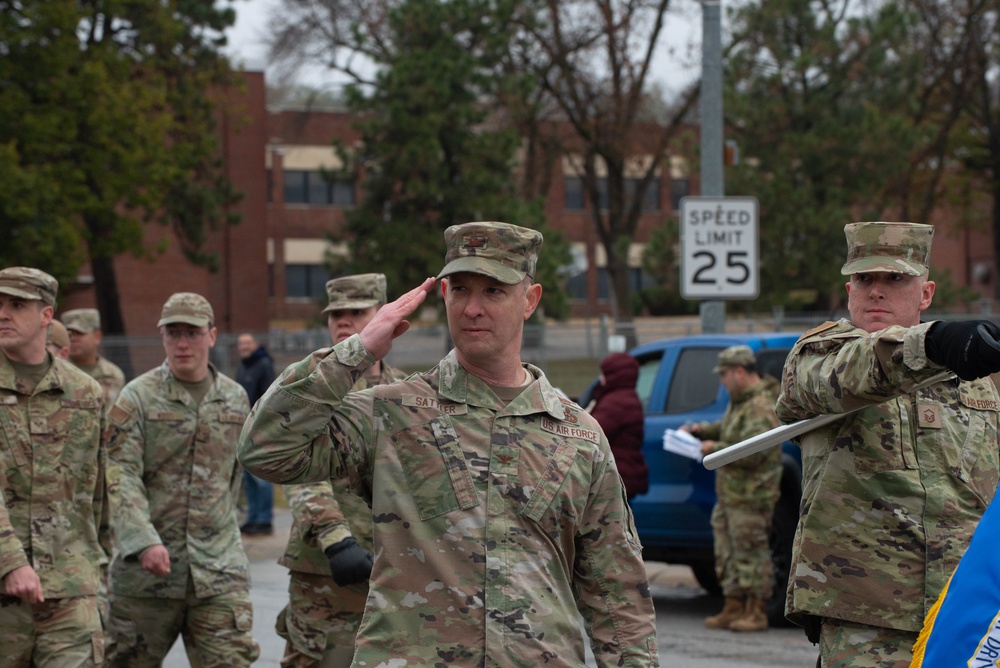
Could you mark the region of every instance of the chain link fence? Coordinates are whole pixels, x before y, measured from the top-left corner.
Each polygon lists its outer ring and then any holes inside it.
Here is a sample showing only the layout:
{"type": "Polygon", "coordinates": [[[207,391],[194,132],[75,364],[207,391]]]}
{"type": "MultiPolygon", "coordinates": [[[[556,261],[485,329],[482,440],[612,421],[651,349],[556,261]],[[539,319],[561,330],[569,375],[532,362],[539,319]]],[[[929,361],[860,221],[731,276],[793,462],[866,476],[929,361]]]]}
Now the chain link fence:
{"type": "MultiPolygon", "coordinates": [[[[701,333],[701,322],[697,316],[683,317],[639,318],[630,323],[613,323],[605,317],[561,323],[526,324],[522,352],[522,359],[546,370],[550,362],[576,360],[597,362],[609,353],[609,336],[618,334],[631,345],[701,333]]],[[[445,324],[423,325],[415,324],[394,346],[387,359],[389,364],[409,371],[430,368],[451,349],[451,340],[445,324]]],[[[161,337],[104,336],[101,354],[120,366],[130,379],[162,363],[165,358],[161,337]]],[[[255,334],[258,341],[266,346],[274,360],[277,371],[319,349],[330,345],[329,333],[324,327],[298,331],[275,330],[255,334]]],[[[730,333],[747,333],[773,331],[803,332],[825,321],[848,316],[845,312],[787,314],[777,310],[773,314],[748,317],[726,317],[725,330],[730,333]]],[[[210,359],[225,374],[232,377],[240,360],[236,346],[237,334],[220,333],[210,359]]],[[[990,318],[1000,320],[1000,315],[985,310],[971,314],[935,314],[927,319],[950,319],[990,318]]]]}

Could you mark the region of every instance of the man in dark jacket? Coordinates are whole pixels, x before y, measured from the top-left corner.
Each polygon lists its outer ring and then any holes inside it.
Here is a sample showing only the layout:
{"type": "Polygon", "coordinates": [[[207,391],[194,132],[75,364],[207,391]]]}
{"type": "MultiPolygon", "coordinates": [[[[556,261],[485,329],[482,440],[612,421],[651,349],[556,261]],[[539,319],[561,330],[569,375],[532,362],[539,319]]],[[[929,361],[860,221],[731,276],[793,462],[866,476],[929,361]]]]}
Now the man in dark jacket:
{"type": "Polygon", "coordinates": [[[611,353],[601,363],[601,383],[594,391],[595,403],[589,412],[600,424],[608,439],[629,500],[648,491],[648,468],[642,452],[644,425],[644,419],[641,401],[635,389],[639,373],[639,361],[625,353],[611,353]]]}
{"type": "MultiPolygon", "coordinates": [[[[273,381],[275,376],[272,359],[264,346],[259,344],[251,333],[240,333],[237,342],[237,346],[241,359],[236,375],[236,381],[246,390],[251,407],[261,397],[273,381]]],[[[244,471],[243,478],[248,507],[246,522],[240,527],[241,533],[248,535],[267,535],[273,533],[272,515],[273,503],[273,484],[244,471]]]]}

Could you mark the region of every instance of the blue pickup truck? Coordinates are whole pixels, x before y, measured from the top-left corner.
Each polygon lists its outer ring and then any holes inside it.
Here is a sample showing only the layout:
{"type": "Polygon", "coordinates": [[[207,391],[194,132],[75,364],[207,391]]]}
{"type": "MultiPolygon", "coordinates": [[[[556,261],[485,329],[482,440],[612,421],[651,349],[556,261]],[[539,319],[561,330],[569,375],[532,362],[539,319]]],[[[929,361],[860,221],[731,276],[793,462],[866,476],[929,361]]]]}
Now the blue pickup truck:
{"type": "MultiPolygon", "coordinates": [[[[799,336],[793,332],[727,335],[697,335],[657,341],[639,346],[628,352],[641,364],[637,388],[645,413],[644,452],[650,472],[648,493],[636,497],[631,503],[646,559],[689,565],[700,585],[712,593],[720,592],[714,569],[713,540],[709,518],[715,501],[714,474],[697,461],[663,450],[663,434],[666,429],[677,429],[685,423],[720,419],[728,403],[728,395],[713,370],[720,350],[733,345],[746,344],[756,351],[759,372],[779,378],[786,355],[799,336]]],[[[767,607],[772,625],[784,624],[783,607],[791,557],[791,546],[798,517],[801,494],[801,466],[798,448],[787,442],[784,446],[781,496],[775,511],[771,539],[772,556],[776,575],[775,590],[767,607]]],[[[581,405],[587,406],[594,384],[579,399],[581,405]]]]}

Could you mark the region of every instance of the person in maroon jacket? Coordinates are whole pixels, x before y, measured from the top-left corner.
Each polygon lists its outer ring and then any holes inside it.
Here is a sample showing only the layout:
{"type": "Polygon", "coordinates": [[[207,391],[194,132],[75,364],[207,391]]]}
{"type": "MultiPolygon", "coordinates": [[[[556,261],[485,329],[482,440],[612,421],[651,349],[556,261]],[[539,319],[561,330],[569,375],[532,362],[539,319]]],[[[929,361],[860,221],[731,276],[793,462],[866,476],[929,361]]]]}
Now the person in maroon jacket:
{"type": "Polygon", "coordinates": [[[607,437],[616,461],[617,467],[625,486],[628,499],[648,491],[648,468],[642,452],[644,419],[641,401],[635,389],[639,371],[639,365],[636,359],[625,353],[612,353],[602,360],[600,382],[593,395],[595,402],[589,412],[599,422],[607,437]]]}

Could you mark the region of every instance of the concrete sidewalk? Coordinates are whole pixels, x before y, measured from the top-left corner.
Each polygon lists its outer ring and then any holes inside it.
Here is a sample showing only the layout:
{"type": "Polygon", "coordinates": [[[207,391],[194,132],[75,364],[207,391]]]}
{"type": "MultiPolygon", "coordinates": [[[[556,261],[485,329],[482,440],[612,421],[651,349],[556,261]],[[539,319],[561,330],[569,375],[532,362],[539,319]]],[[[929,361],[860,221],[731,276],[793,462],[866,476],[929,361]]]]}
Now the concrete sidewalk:
{"type": "MultiPolygon", "coordinates": [[[[291,515],[289,509],[274,507],[274,535],[243,537],[243,544],[251,564],[251,597],[254,611],[253,634],[260,647],[260,657],[255,665],[272,667],[278,666],[284,650],[284,640],[279,637],[274,629],[275,619],[287,602],[288,570],[277,564],[277,559],[284,553],[291,525],[291,515]]],[[[692,598],[705,594],[694,579],[689,567],[655,562],[646,562],[646,569],[654,597],[667,596],[671,598],[692,598]]],[[[164,668],[187,668],[189,665],[182,642],[179,638],[163,664],[164,668]]]]}

